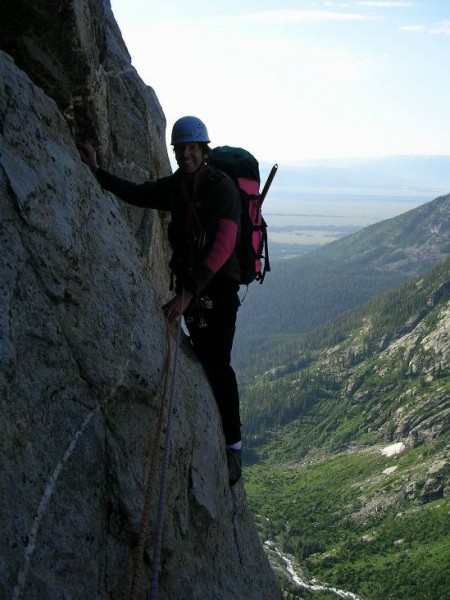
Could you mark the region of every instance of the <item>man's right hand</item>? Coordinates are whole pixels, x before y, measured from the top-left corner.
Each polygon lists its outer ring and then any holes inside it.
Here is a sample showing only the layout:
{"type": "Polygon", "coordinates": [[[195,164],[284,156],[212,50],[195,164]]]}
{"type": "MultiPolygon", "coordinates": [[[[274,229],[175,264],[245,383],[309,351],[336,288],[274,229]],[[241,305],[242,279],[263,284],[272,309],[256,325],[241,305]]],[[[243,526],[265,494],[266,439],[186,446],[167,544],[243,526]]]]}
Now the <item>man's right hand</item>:
{"type": "Polygon", "coordinates": [[[188,306],[194,296],[189,292],[184,290],[178,294],[162,307],[163,312],[169,321],[173,321],[182,315],[188,306]]]}

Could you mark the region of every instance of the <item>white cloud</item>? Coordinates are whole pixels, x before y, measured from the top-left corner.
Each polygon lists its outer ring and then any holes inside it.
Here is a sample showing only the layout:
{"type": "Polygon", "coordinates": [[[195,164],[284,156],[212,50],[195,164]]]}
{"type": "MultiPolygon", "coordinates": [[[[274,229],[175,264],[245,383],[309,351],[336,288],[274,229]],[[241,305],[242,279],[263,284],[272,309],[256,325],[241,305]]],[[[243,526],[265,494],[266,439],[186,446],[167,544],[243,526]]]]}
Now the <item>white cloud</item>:
{"type": "Polygon", "coordinates": [[[439,35],[441,34],[446,35],[450,35],[450,21],[443,21],[435,28],[430,30],[430,33],[434,35],[439,35]]]}
{"type": "Polygon", "coordinates": [[[387,7],[410,7],[417,6],[417,4],[413,2],[401,2],[379,1],[360,1],[355,3],[360,6],[374,7],[378,7],[382,8],[387,7]]]}
{"type": "Polygon", "coordinates": [[[268,24],[295,23],[308,23],[330,21],[354,21],[373,20],[378,18],[361,14],[349,13],[344,13],[332,11],[312,10],[274,10],[272,11],[259,11],[239,16],[240,21],[244,20],[252,22],[256,22],[268,24]]]}
{"type": "Polygon", "coordinates": [[[432,35],[450,35],[450,21],[443,21],[439,23],[433,28],[430,28],[420,24],[413,25],[403,26],[399,28],[400,30],[414,33],[418,32],[422,32],[426,31],[428,33],[432,35]]]}
{"type": "Polygon", "coordinates": [[[400,30],[404,31],[413,32],[413,33],[417,32],[421,32],[426,30],[426,27],[423,25],[417,24],[419,25],[413,25],[403,26],[399,28],[400,30]]]}

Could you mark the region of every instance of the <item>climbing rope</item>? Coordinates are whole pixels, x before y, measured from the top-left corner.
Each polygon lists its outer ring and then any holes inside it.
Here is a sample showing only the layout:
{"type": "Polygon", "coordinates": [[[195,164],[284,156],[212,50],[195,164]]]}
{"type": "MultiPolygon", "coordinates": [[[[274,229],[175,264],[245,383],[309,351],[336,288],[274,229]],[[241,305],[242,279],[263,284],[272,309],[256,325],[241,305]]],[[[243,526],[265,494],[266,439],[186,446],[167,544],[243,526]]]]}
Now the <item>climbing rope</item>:
{"type": "Polygon", "coordinates": [[[165,501],[167,489],[167,479],[169,459],[169,444],[174,408],[176,375],[182,327],[180,317],[177,324],[176,346],[171,369],[170,370],[172,356],[171,339],[168,320],[166,320],[168,335],[168,356],[165,369],[162,399],[156,433],[150,456],[148,475],[143,512],[133,572],[131,593],[130,600],[138,600],[144,552],[147,538],[154,484],[157,478],[156,469],[162,431],[164,423],[164,416],[167,408],[167,420],[163,446],[164,450],[162,463],[157,516],[154,535],[150,590],[147,600],[157,600],[159,579],[161,567],[161,557],[165,501]]]}
{"type": "MultiPolygon", "coordinates": [[[[151,581],[149,600],[156,600],[158,591],[159,576],[161,568],[161,560],[162,538],[165,502],[167,489],[169,456],[169,446],[175,397],[175,390],[177,367],[178,358],[181,336],[181,316],[178,321],[177,336],[173,364],[169,396],[167,422],[164,443],[164,450],[161,474],[160,491],[156,524],[154,551],[152,564],[151,581]]],[[[182,295],[182,304],[183,302],[183,293],[182,295]]]]}
{"type": "Polygon", "coordinates": [[[149,465],[143,512],[142,516],[137,548],[135,556],[131,590],[130,600],[138,600],[143,559],[146,541],[147,540],[150,517],[152,494],[157,476],[156,472],[158,453],[166,408],[168,397],[167,391],[168,387],[170,373],[171,347],[168,322],[166,321],[168,333],[168,354],[164,371],[164,380],[161,404],[156,432],[149,459],[149,465]]]}

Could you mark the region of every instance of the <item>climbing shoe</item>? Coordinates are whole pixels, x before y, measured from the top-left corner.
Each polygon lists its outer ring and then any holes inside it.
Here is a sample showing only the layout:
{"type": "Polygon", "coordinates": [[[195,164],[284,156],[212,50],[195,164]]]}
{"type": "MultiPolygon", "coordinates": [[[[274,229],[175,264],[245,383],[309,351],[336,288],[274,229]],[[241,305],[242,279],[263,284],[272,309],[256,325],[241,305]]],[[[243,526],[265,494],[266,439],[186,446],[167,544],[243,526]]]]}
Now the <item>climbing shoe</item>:
{"type": "Polygon", "coordinates": [[[227,448],[226,451],[228,468],[229,470],[229,482],[230,486],[235,485],[240,478],[242,473],[242,451],[240,450],[227,448]]]}

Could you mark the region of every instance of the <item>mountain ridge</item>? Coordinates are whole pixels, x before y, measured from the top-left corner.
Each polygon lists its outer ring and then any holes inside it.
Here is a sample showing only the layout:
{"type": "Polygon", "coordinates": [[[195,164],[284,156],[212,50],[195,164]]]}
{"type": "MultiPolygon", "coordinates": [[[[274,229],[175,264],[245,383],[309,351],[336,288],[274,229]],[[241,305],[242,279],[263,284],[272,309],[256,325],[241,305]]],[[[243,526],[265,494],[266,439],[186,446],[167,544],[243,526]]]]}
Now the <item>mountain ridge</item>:
{"type": "MultiPolygon", "coordinates": [[[[450,155],[415,155],[407,156],[398,155],[369,158],[328,159],[304,161],[296,164],[286,164],[280,165],[279,172],[271,194],[278,196],[282,195],[282,190],[295,189],[322,189],[332,188],[337,190],[341,189],[365,189],[369,190],[386,189],[396,190],[400,193],[416,192],[440,195],[450,192],[450,155]]],[[[263,172],[270,170],[270,165],[262,161],[261,166],[263,172]]]]}
{"type": "Polygon", "coordinates": [[[244,380],[250,352],[257,365],[281,336],[302,335],[345,312],[363,304],[376,295],[400,285],[404,281],[430,268],[450,253],[450,195],[445,195],[398,216],[366,227],[357,232],[325,245],[304,256],[276,262],[262,285],[250,287],[239,314],[234,355],[238,371],[244,380]]]}

